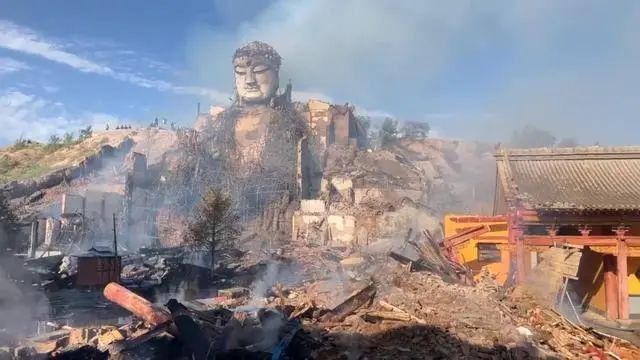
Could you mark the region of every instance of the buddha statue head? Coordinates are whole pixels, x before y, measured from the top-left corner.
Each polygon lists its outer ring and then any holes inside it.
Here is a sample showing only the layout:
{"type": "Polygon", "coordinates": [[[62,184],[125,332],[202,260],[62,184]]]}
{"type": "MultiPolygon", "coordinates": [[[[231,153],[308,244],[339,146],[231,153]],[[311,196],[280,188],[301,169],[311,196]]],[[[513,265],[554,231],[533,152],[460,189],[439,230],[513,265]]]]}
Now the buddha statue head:
{"type": "Polygon", "coordinates": [[[235,80],[236,100],[238,103],[251,105],[260,104],[269,104],[271,100],[275,98],[279,85],[279,80],[278,76],[281,63],[281,57],[271,46],[265,43],[257,41],[253,41],[242,47],[237,49],[233,57],[234,75],[235,80]]]}

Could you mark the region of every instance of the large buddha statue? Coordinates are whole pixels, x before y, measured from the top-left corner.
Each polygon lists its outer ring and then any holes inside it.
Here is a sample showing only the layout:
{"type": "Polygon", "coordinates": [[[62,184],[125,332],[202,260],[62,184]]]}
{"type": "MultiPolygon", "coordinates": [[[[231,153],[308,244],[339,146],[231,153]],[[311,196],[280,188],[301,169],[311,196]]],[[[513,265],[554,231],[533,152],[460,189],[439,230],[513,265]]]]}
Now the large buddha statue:
{"type": "MultiPolygon", "coordinates": [[[[239,190],[245,202],[253,196],[263,203],[274,197],[296,193],[296,176],[297,146],[305,131],[304,122],[291,101],[291,85],[281,92],[279,85],[279,71],[282,57],[269,45],[262,42],[254,41],[238,49],[232,59],[235,83],[235,98],[232,105],[214,117],[204,131],[206,145],[217,160],[217,173],[225,177],[226,183],[239,190]]],[[[264,204],[252,204],[251,206],[259,207],[264,204]]]]}

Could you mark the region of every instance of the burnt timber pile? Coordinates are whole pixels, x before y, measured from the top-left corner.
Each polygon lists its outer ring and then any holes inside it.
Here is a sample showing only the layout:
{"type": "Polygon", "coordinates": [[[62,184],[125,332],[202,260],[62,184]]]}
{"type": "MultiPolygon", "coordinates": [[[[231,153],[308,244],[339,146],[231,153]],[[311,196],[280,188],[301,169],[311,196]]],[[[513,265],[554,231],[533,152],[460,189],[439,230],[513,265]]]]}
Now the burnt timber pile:
{"type": "Polygon", "coordinates": [[[86,358],[141,359],[217,358],[362,359],[396,358],[405,359],[448,358],[490,359],[587,358],[607,359],[608,353],[626,359],[638,358],[640,350],[627,342],[572,323],[557,312],[536,302],[522,286],[506,292],[494,284],[489,277],[473,286],[463,285],[448,263],[424,258],[417,259],[438,271],[418,271],[389,257],[365,257],[327,248],[310,249],[290,247],[264,258],[279,272],[287,273],[289,269],[301,269],[299,280],[286,284],[278,282],[248,289],[238,288],[220,291],[219,297],[179,302],[171,299],[165,304],[153,304],[114,282],[103,289],[105,297],[132,312],[136,319],[121,327],[79,328],[62,327],[52,333],[24,341],[24,345],[13,350],[18,358],[44,358],[63,359],[91,355],[86,358]],[[276,337],[266,336],[276,332],[276,337]]]}

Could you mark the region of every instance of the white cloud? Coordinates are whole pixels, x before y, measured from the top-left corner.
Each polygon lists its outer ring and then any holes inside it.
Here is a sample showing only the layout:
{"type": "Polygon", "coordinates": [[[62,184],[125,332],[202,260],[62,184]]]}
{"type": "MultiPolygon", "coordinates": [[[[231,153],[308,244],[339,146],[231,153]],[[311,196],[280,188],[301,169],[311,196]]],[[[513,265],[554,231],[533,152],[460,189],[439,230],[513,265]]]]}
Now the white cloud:
{"type": "Polygon", "coordinates": [[[0,57],[0,75],[31,69],[26,63],[10,58],[6,57],[0,57]]]}
{"type": "Polygon", "coordinates": [[[107,65],[101,64],[67,50],[63,44],[46,38],[31,29],[17,25],[10,21],[0,20],[0,47],[14,51],[39,57],[74,68],[78,71],[106,76],[142,87],[175,93],[208,97],[215,102],[224,103],[229,95],[212,89],[190,86],[179,86],[164,80],[152,79],[133,73],[117,71],[107,65]]]}
{"type": "Polygon", "coordinates": [[[3,130],[0,134],[0,145],[5,145],[21,137],[45,142],[53,134],[62,134],[66,132],[77,132],[81,128],[90,125],[97,129],[102,129],[108,123],[113,124],[119,122],[118,118],[110,114],[86,112],[82,113],[70,113],[64,104],[33,95],[10,89],[0,93],[0,126],[3,130]]]}

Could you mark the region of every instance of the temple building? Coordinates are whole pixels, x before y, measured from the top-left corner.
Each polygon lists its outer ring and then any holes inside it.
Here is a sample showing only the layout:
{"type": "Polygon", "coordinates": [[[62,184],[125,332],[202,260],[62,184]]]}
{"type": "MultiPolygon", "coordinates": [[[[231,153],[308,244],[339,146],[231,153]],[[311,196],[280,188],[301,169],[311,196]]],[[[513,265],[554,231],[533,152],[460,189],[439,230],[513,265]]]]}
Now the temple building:
{"type": "Polygon", "coordinates": [[[499,282],[514,281],[521,283],[532,281],[538,263],[542,264],[544,255],[560,249],[566,250],[566,254],[578,254],[574,273],[565,276],[574,296],[584,310],[590,310],[612,320],[627,320],[640,317],[640,147],[595,147],[524,149],[500,149],[496,154],[496,187],[493,217],[450,215],[445,218],[445,246],[459,262],[463,263],[477,276],[480,268],[485,267],[494,274],[499,282]]]}
{"type": "Polygon", "coordinates": [[[531,252],[564,244],[583,247],[582,256],[578,270],[575,290],[581,295],[584,307],[601,313],[611,319],[627,320],[631,315],[640,316],[640,180],[640,147],[588,147],[582,148],[519,150],[503,150],[497,153],[497,187],[494,213],[507,215],[509,227],[508,234],[510,243],[515,244],[516,272],[518,281],[523,281],[531,267],[531,252]]]}

